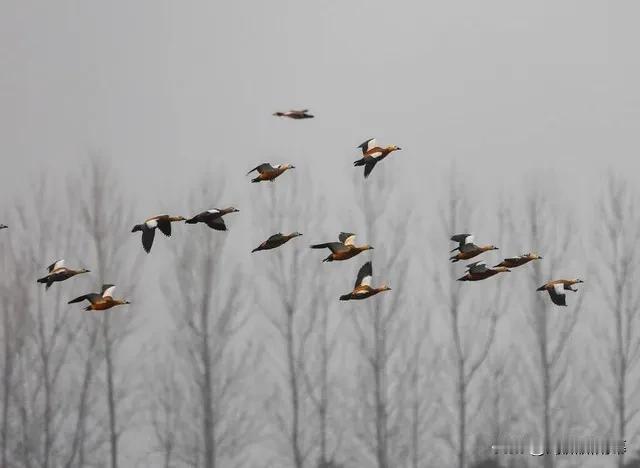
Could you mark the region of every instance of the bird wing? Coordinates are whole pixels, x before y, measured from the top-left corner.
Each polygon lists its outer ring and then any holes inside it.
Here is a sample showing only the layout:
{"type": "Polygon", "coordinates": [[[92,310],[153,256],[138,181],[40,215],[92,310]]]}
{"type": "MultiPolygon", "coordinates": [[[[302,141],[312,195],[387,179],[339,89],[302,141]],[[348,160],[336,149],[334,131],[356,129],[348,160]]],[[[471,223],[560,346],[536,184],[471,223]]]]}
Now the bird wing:
{"type": "Polygon", "coordinates": [[[322,248],[328,248],[334,253],[348,251],[348,247],[343,244],[344,243],[338,242],[328,242],[330,243],[326,243],[313,245],[310,247],[315,249],[322,248]]]}
{"type": "Polygon", "coordinates": [[[370,149],[375,147],[376,143],[376,138],[372,138],[367,140],[358,146],[362,151],[363,154],[366,154],[370,149]]]}
{"type": "Polygon", "coordinates": [[[463,244],[469,242],[473,242],[473,239],[474,240],[472,235],[468,233],[463,233],[465,234],[456,234],[451,237],[451,241],[457,242],[461,244],[463,244]]]}
{"type": "Polygon", "coordinates": [[[102,297],[113,297],[113,293],[115,289],[115,285],[107,284],[108,285],[103,285],[102,290],[102,297]]]}
{"type": "Polygon", "coordinates": [[[155,229],[143,229],[141,238],[142,240],[142,244],[144,249],[148,254],[150,251],[154,240],[155,234],[155,229]]]}
{"type": "Polygon", "coordinates": [[[304,114],[308,112],[310,110],[308,109],[304,109],[300,110],[292,110],[289,112],[296,114],[304,114]]]}
{"type": "Polygon", "coordinates": [[[486,263],[483,261],[478,261],[467,265],[468,271],[471,273],[481,273],[486,272],[488,268],[487,267],[486,263]]]}
{"type": "Polygon", "coordinates": [[[345,245],[353,245],[355,238],[355,233],[341,232],[338,237],[340,242],[341,242],[345,245]]]}
{"type": "Polygon", "coordinates": [[[460,252],[464,253],[475,250],[479,248],[475,243],[472,242],[470,243],[461,244],[459,248],[460,252]]]}
{"type": "Polygon", "coordinates": [[[267,242],[272,242],[278,240],[283,236],[281,232],[274,234],[270,236],[267,240],[267,242]]]}
{"type": "Polygon", "coordinates": [[[172,229],[171,228],[171,222],[166,218],[162,218],[157,221],[157,225],[158,229],[166,236],[170,238],[172,229]]]}
{"type": "Polygon", "coordinates": [[[360,286],[370,286],[372,278],[372,264],[370,260],[361,267],[358,273],[356,281],[354,286],[354,290],[360,286]]]}
{"type": "Polygon", "coordinates": [[[65,263],[64,259],[60,259],[58,260],[57,260],[52,264],[47,267],[48,272],[52,272],[57,269],[63,267],[65,263]]]}
{"type": "Polygon", "coordinates": [[[254,171],[259,171],[257,172],[261,173],[273,171],[276,169],[269,163],[262,163],[251,170],[246,174],[248,175],[254,171]]]}
{"type": "Polygon", "coordinates": [[[368,177],[374,168],[377,162],[377,160],[372,158],[372,160],[368,161],[365,163],[364,176],[366,178],[368,177]]]}
{"type": "Polygon", "coordinates": [[[90,294],[83,295],[76,298],[68,302],[68,304],[77,303],[86,300],[93,304],[97,302],[102,296],[100,294],[94,293],[88,293],[90,294]]]}
{"type": "Polygon", "coordinates": [[[564,287],[563,283],[553,284],[553,288],[548,288],[549,294],[551,299],[554,304],[562,306],[566,306],[566,295],[564,291],[564,287]]]}
{"type": "Polygon", "coordinates": [[[227,230],[225,222],[223,218],[221,217],[215,217],[217,218],[209,219],[205,222],[209,227],[215,230],[221,231],[225,231],[227,230]]]}

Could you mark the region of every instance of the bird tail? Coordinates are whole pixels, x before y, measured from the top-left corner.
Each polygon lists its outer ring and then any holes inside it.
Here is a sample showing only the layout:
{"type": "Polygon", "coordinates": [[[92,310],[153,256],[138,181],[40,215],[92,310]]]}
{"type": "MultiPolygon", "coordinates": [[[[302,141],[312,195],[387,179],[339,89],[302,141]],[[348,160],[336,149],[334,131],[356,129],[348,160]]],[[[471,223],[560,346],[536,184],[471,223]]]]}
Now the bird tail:
{"type": "Polygon", "coordinates": [[[259,251],[262,249],[259,247],[254,248],[251,252],[253,253],[257,251],[259,251]]]}
{"type": "Polygon", "coordinates": [[[47,278],[45,277],[39,279],[38,278],[37,283],[47,283],[47,278]]]}
{"type": "Polygon", "coordinates": [[[333,260],[332,255],[330,255],[324,259],[323,258],[323,262],[332,262],[333,260]]]}
{"type": "Polygon", "coordinates": [[[252,184],[253,183],[257,183],[261,181],[260,177],[255,177],[257,178],[251,179],[252,184]]]}
{"type": "Polygon", "coordinates": [[[90,305],[89,305],[82,310],[86,311],[90,311],[92,310],[92,306],[90,305]]]}
{"type": "Polygon", "coordinates": [[[339,300],[340,299],[342,301],[350,300],[351,298],[351,294],[347,294],[340,296],[339,300]]]}
{"type": "Polygon", "coordinates": [[[454,257],[450,257],[451,262],[454,263],[459,261],[461,260],[456,257],[458,256],[452,256],[454,257]]]}
{"type": "Polygon", "coordinates": [[[468,278],[465,276],[458,278],[457,281],[468,281],[468,278]]]}
{"type": "Polygon", "coordinates": [[[452,253],[460,249],[460,247],[457,247],[453,249],[449,252],[452,253]]]}
{"type": "Polygon", "coordinates": [[[140,224],[134,226],[131,232],[133,232],[142,231],[143,229],[142,225],[140,224]]]}
{"type": "Polygon", "coordinates": [[[538,288],[537,289],[536,291],[544,291],[546,288],[544,285],[538,288]]]}
{"type": "Polygon", "coordinates": [[[366,164],[366,162],[364,158],[361,158],[361,159],[354,161],[353,165],[356,166],[362,166],[366,164]]]}

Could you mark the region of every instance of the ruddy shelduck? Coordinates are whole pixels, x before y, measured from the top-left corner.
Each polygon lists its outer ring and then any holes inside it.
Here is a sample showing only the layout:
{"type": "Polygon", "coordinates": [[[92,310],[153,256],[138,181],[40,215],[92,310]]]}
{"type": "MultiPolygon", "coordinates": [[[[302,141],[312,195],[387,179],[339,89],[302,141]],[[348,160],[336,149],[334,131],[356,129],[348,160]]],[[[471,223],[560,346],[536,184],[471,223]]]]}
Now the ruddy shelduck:
{"type": "Polygon", "coordinates": [[[395,145],[389,145],[385,147],[381,147],[376,144],[375,138],[370,138],[357,147],[362,150],[363,156],[362,158],[354,162],[354,166],[365,166],[364,173],[364,177],[367,178],[375,167],[377,163],[381,161],[393,152],[401,150],[401,148],[395,145]]]}
{"type": "Polygon", "coordinates": [[[135,225],[132,230],[132,232],[142,231],[142,244],[145,251],[149,253],[153,244],[156,228],[158,228],[165,236],[170,237],[172,232],[171,225],[172,222],[185,221],[185,218],[181,216],[170,216],[165,214],[163,215],[157,215],[146,220],[141,224],[135,225]]]}
{"type": "Polygon", "coordinates": [[[534,260],[538,260],[544,258],[534,253],[527,253],[514,257],[506,258],[500,263],[494,267],[501,267],[514,268],[525,264],[534,260]]]}
{"type": "Polygon", "coordinates": [[[553,303],[560,306],[567,306],[566,301],[566,296],[565,291],[571,291],[576,292],[579,291],[571,287],[576,284],[583,283],[585,282],[582,280],[577,278],[575,279],[561,279],[550,281],[538,288],[537,291],[546,291],[548,292],[553,303]]]}
{"type": "Polygon", "coordinates": [[[268,250],[276,248],[284,244],[295,237],[302,236],[302,234],[298,232],[295,232],[285,235],[281,233],[277,233],[271,236],[257,247],[251,251],[253,252],[251,253],[263,250],[268,250]]]}
{"type": "Polygon", "coordinates": [[[274,116],[291,118],[296,120],[314,118],[314,115],[309,114],[307,109],[300,110],[291,110],[284,112],[276,112],[273,114],[274,116]]]}
{"type": "Polygon", "coordinates": [[[263,163],[250,170],[247,174],[248,176],[251,172],[258,171],[258,176],[250,181],[253,183],[264,181],[273,181],[287,170],[296,168],[291,164],[281,164],[273,166],[269,163],[263,163]]]}
{"type": "Polygon", "coordinates": [[[1,224],[0,225],[0,229],[7,229],[8,227],[7,225],[1,224]]]}
{"type": "Polygon", "coordinates": [[[386,284],[379,287],[371,287],[372,275],[372,265],[371,261],[367,261],[359,270],[353,291],[347,294],[340,296],[340,300],[344,301],[351,300],[359,300],[368,298],[382,292],[392,290],[386,284]]]}
{"type": "Polygon", "coordinates": [[[311,248],[318,249],[327,248],[331,250],[331,254],[322,261],[327,262],[345,260],[349,259],[364,251],[373,249],[373,247],[367,244],[357,246],[354,244],[355,234],[351,233],[341,232],[339,235],[339,242],[333,242],[311,245],[311,248]]]}
{"type": "Polygon", "coordinates": [[[93,310],[99,311],[102,310],[106,310],[119,305],[130,304],[130,302],[123,299],[113,299],[113,293],[116,286],[109,284],[107,284],[102,286],[102,293],[91,293],[80,296],[68,302],[70,304],[81,302],[86,299],[90,303],[84,310],[88,311],[93,310]]]}
{"type": "Polygon", "coordinates": [[[219,209],[216,208],[202,212],[184,221],[189,224],[203,223],[215,230],[226,231],[227,229],[223,216],[229,213],[239,212],[239,210],[233,207],[227,207],[229,208],[219,209]]]}
{"type": "Polygon", "coordinates": [[[459,246],[449,252],[452,253],[456,251],[460,251],[449,259],[453,262],[457,262],[461,260],[467,260],[475,257],[487,251],[494,250],[498,250],[498,247],[491,245],[487,245],[479,246],[474,243],[473,235],[469,234],[456,234],[451,237],[451,240],[459,243],[459,246]]]}
{"type": "Polygon", "coordinates": [[[47,267],[49,273],[45,276],[37,280],[38,283],[42,283],[46,285],[45,289],[48,290],[54,282],[59,282],[64,281],[76,275],[91,272],[87,269],[72,269],[65,267],[65,263],[64,259],[61,259],[54,262],[54,263],[47,267]]]}
{"type": "Polygon", "coordinates": [[[502,272],[510,272],[511,270],[503,266],[491,268],[488,268],[484,261],[479,261],[467,265],[467,270],[466,274],[462,277],[457,279],[460,281],[478,281],[486,279],[495,275],[502,272]]]}

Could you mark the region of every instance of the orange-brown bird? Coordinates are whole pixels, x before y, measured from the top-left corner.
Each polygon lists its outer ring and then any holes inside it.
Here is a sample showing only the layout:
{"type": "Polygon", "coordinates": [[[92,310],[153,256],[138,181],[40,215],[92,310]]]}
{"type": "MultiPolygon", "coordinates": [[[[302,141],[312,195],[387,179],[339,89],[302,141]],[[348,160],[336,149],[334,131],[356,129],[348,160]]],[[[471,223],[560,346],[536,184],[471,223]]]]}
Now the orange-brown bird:
{"type": "Polygon", "coordinates": [[[65,267],[64,263],[65,263],[64,259],[60,259],[47,267],[49,273],[44,277],[37,280],[36,282],[46,284],[45,289],[48,290],[54,282],[59,282],[64,281],[76,275],[91,272],[87,269],[72,269],[65,267]]]}
{"type": "Polygon", "coordinates": [[[291,110],[284,112],[276,112],[273,114],[274,116],[291,118],[296,120],[314,118],[314,116],[308,113],[308,109],[304,109],[300,110],[291,110]]]}
{"type": "Polygon", "coordinates": [[[68,302],[68,304],[77,303],[86,300],[90,303],[84,310],[88,311],[91,310],[106,310],[119,305],[130,304],[129,301],[122,299],[113,299],[113,293],[116,287],[110,284],[102,285],[102,293],[90,293],[76,298],[68,302]]]}
{"type": "Polygon", "coordinates": [[[451,240],[459,243],[459,246],[449,252],[453,254],[456,250],[460,251],[449,259],[454,263],[463,260],[467,260],[477,256],[487,251],[494,250],[498,250],[498,248],[493,245],[487,245],[479,246],[474,243],[473,235],[469,234],[456,234],[451,237],[451,240]]]}
{"type": "Polygon", "coordinates": [[[318,249],[327,248],[331,250],[331,254],[322,261],[327,262],[345,260],[349,259],[364,251],[373,249],[373,247],[367,244],[357,246],[354,244],[355,234],[351,233],[341,232],[339,235],[339,242],[333,242],[311,245],[311,248],[318,249]]]}
{"type": "Polygon", "coordinates": [[[181,216],[171,216],[164,214],[166,215],[157,215],[146,220],[141,224],[135,225],[132,230],[132,232],[142,231],[142,244],[145,251],[149,253],[153,244],[156,228],[158,228],[165,236],[170,237],[172,232],[171,225],[172,222],[183,221],[186,219],[181,216]]]}
{"type": "Polygon", "coordinates": [[[289,234],[285,235],[281,233],[277,233],[271,236],[257,247],[251,251],[253,252],[251,253],[263,250],[268,250],[276,248],[284,244],[290,240],[294,238],[303,235],[298,232],[294,232],[289,234]]]}
{"type": "Polygon", "coordinates": [[[401,148],[395,145],[389,145],[385,147],[381,147],[376,144],[375,137],[367,140],[357,147],[362,150],[363,156],[361,159],[354,161],[354,166],[365,166],[364,173],[364,177],[367,178],[370,174],[378,162],[380,162],[393,152],[401,150],[401,148]]]}
{"type": "Polygon", "coordinates": [[[553,303],[560,306],[567,306],[566,301],[566,296],[565,291],[570,291],[577,292],[578,290],[571,287],[576,284],[583,283],[585,281],[575,278],[577,279],[562,279],[550,281],[538,288],[537,291],[546,291],[548,292],[553,303]]]}
{"type": "Polygon", "coordinates": [[[188,224],[204,223],[212,229],[222,231],[226,231],[227,229],[223,216],[230,213],[239,212],[239,210],[233,207],[227,207],[229,208],[219,209],[216,208],[202,212],[184,221],[188,224]]]}
{"type": "Polygon", "coordinates": [[[367,261],[359,270],[353,291],[344,295],[340,296],[340,300],[344,301],[349,300],[359,300],[368,298],[382,292],[391,290],[391,288],[386,285],[382,285],[381,287],[371,287],[372,275],[372,265],[371,261],[367,261]]]}
{"type": "Polygon", "coordinates": [[[258,176],[250,181],[253,183],[264,181],[273,181],[287,170],[296,168],[291,164],[281,164],[273,166],[269,163],[263,163],[250,170],[247,175],[254,171],[258,171],[258,176]]]}
{"type": "Polygon", "coordinates": [[[457,279],[460,281],[478,281],[486,279],[495,275],[502,272],[510,272],[511,270],[505,267],[500,267],[488,268],[484,261],[479,261],[467,265],[467,270],[466,274],[462,277],[457,279]]]}
{"type": "Polygon", "coordinates": [[[534,253],[527,253],[514,257],[506,258],[500,263],[495,266],[500,267],[514,268],[525,264],[531,261],[540,259],[544,258],[534,253]]]}

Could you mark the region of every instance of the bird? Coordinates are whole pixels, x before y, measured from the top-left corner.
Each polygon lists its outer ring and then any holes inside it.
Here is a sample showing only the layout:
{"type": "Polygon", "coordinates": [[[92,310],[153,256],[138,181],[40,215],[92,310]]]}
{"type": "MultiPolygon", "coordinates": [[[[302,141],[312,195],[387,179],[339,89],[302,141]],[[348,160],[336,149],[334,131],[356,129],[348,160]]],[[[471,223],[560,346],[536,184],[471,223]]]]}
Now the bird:
{"type": "Polygon", "coordinates": [[[389,291],[392,289],[386,285],[375,288],[371,286],[372,274],[372,265],[371,261],[367,261],[359,270],[353,291],[339,297],[340,301],[353,300],[361,300],[375,295],[384,291],[389,291]]]}
{"type": "Polygon", "coordinates": [[[295,237],[302,236],[302,234],[298,232],[294,232],[287,235],[281,233],[277,233],[271,236],[257,247],[251,251],[252,253],[257,251],[274,249],[284,244],[295,237]]]}
{"type": "Polygon", "coordinates": [[[7,225],[1,224],[0,225],[0,229],[7,229],[8,227],[7,225]]]}
{"type": "Polygon", "coordinates": [[[371,245],[365,244],[361,246],[357,246],[354,244],[355,236],[353,233],[341,232],[339,235],[339,242],[333,242],[311,245],[311,249],[317,249],[328,248],[331,250],[331,254],[322,261],[325,262],[329,262],[333,261],[346,260],[355,256],[364,251],[374,249],[371,245]]]}
{"type": "Polygon", "coordinates": [[[576,278],[577,279],[561,279],[550,281],[538,288],[537,291],[546,291],[548,292],[553,303],[560,306],[567,306],[566,301],[566,297],[565,290],[576,292],[579,290],[571,288],[574,284],[584,283],[584,281],[576,278]]]}
{"type": "Polygon", "coordinates": [[[49,266],[47,268],[49,273],[45,276],[37,280],[37,283],[41,283],[46,284],[45,290],[48,290],[54,282],[59,282],[64,281],[76,275],[91,272],[87,269],[80,269],[76,270],[65,267],[64,263],[65,263],[64,259],[59,259],[49,266]]]}
{"type": "Polygon", "coordinates": [[[534,253],[527,253],[514,257],[506,258],[500,263],[494,266],[497,267],[501,267],[514,268],[525,264],[531,261],[540,259],[544,258],[534,253]]]}
{"type": "Polygon", "coordinates": [[[106,310],[119,305],[130,304],[129,301],[122,299],[113,299],[113,293],[116,287],[111,284],[106,284],[102,286],[102,293],[89,293],[78,297],[68,302],[70,304],[81,302],[86,299],[90,304],[84,309],[85,311],[96,310],[106,310]]]}
{"type": "Polygon", "coordinates": [[[284,112],[276,112],[272,115],[280,117],[286,117],[297,120],[301,119],[305,119],[314,118],[314,115],[308,114],[308,109],[304,109],[300,110],[291,110],[284,112]]]}
{"type": "Polygon", "coordinates": [[[132,232],[142,231],[142,244],[145,251],[149,253],[153,244],[156,228],[160,229],[160,231],[168,237],[171,236],[171,222],[183,221],[187,220],[181,216],[170,216],[165,214],[163,215],[157,215],[146,220],[141,224],[135,225],[132,230],[132,232]]]}
{"type": "Polygon", "coordinates": [[[467,270],[466,274],[462,277],[457,279],[460,281],[478,281],[486,279],[495,275],[502,272],[510,272],[511,270],[506,267],[502,266],[492,268],[488,268],[484,261],[478,261],[467,265],[467,270]]]}
{"type": "Polygon", "coordinates": [[[223,216],[229,213],[239,212],[239,210],[233,207],[227,207],[229,208],[219,209],[216,208],[202,212],[184,221],[188,224],[205,223],[212,229],[220,231],[226,231],[227,229],[226,225],[222,216],[223,216]]]}
{"type": "Polygon", "coordinates": [[[264,181],[272,181],[287,170],[296,168],[291,164],[279,164],[274,167],[269,163],[263,163],[250,170],[247,175],[254,171],[258,171],[258,176],[250,181],[253,183],[264,181]]]}
{"type": "Polygon", "coordinates": [[[361,159],[354,161],[354,166],[365,166],[364,173],[365,179],[369,176],[376,164],[385,158],[390,154],[395,151],[401,150],[401,148],[395,145],[389,145],[385,147],[377,146],[375,138],[372,138],[367,140],[357,147],[362,150],[363,156],[361,159]]]}
{"type": "Polygon", "coordinates": [[[460,252],[449,258],[453,263],[462,260],[468,260],[487,251],[494,250],[498,250],[498,246],[490,245],[479,246],[474,243],[473,235],[469,234],[456,234],[451,237],[451,241],[458,242],[459,246],[450,251],[451,254],[457,250],[460,252]]]}

